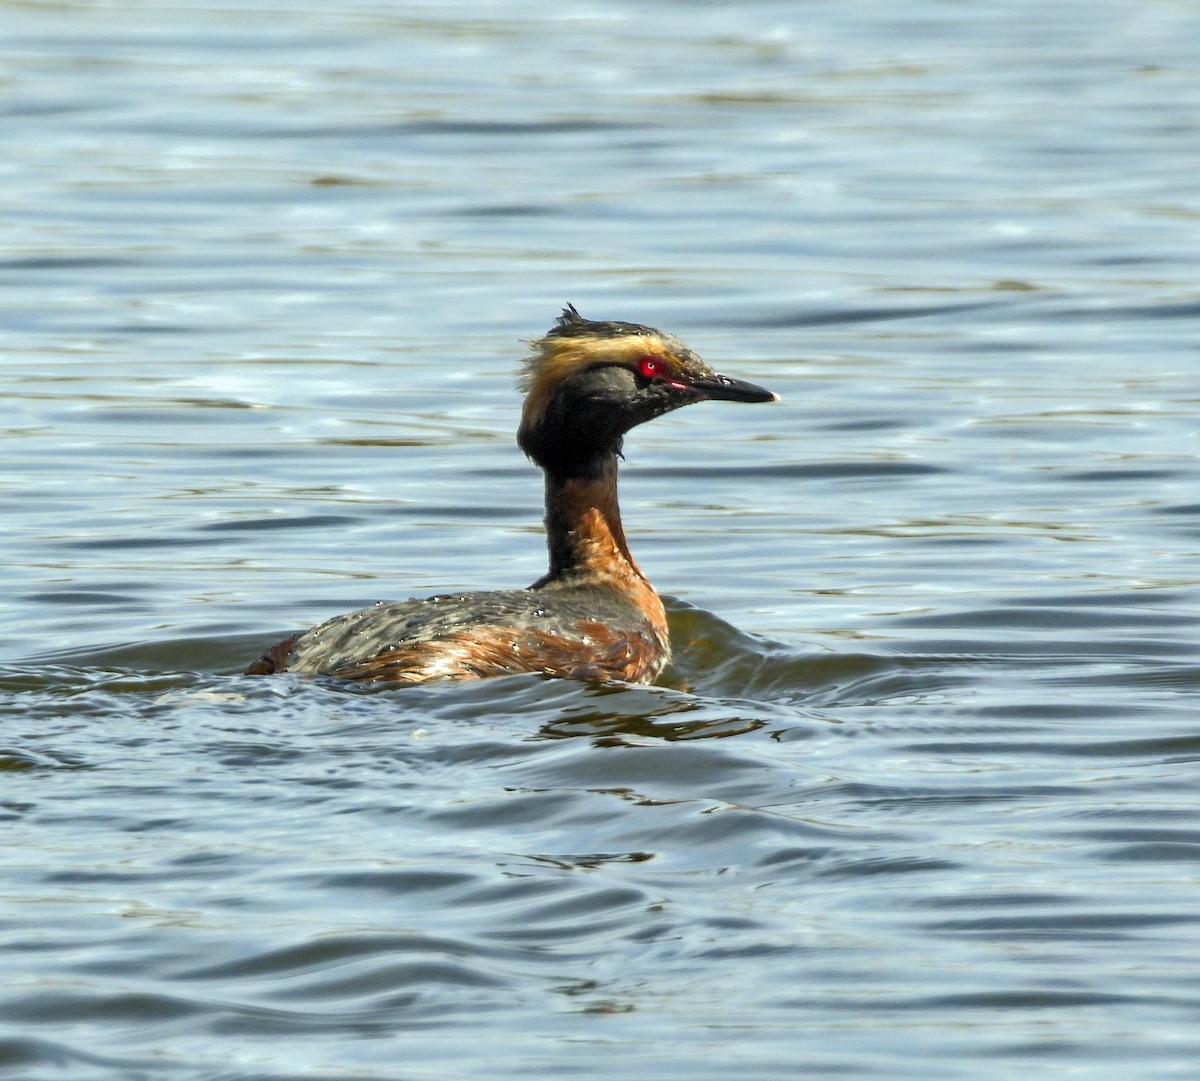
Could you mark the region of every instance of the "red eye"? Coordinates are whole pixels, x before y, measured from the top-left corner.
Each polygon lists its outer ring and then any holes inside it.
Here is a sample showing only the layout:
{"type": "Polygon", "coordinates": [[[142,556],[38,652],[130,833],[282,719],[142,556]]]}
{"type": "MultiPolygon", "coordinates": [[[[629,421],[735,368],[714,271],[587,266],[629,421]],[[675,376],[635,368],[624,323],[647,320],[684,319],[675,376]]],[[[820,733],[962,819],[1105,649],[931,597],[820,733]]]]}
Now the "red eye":
{"type": "Polygon", "coordinates": [[[644,356],[639,359],[637,367],[640,374],[646,378],[652,378],[662,375],[664,368],[663,363],[660,358],[653,356],[644,356]]]}

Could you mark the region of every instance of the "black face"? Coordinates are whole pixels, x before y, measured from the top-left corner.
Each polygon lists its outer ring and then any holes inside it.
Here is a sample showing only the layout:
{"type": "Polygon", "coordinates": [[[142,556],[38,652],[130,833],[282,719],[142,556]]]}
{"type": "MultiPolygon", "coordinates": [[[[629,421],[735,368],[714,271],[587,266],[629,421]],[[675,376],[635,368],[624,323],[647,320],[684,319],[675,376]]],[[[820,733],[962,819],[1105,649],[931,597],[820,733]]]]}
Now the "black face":
{"type": "Polygon", "coordinates": [[[689,400],[672,394],[666,386],[653,384],[621,365],[602,365],[585,370],[562,382],[550,399],[536,429],[522,429],[517,438],[523,450],[540,465],[556,471],[586,464],[592,459],[619,452],[623,435],[634,426],[684,404],[689,400]]]}
{"type": "Polygon", "coordinates": [[[751,384],[719,375],[706,368],[703,375],[683,382],[681,377],[668,380],[643,376],[622,365],[608,364],[591,367],[563,381],[548,402],[539,424],[533,429],[522,428],[517,437],[521,447],[537,464],[557,472],[591,468],[597,460],[620,452],[623,435],[637,425],[686,405],[710,398],[746,402],[773,401],[777,395],[751,384]]]}

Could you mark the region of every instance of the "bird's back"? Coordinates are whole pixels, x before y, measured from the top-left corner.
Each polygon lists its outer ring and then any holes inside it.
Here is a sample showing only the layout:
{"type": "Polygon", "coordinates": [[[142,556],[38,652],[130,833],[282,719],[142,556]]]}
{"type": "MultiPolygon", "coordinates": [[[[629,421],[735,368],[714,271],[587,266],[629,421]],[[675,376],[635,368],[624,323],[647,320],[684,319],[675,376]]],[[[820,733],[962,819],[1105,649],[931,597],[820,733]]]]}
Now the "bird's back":
{"type": "Polygon", "coordinates": [[[653,679],[669,657],[665,624],[623,592],[594,583],[555,583],[536,589],[460,593],[379,605],[334,618],[275,646],[250,668],[251,675],[284,671],[331,675],[337,678],[408,683],[443,678],[482,678],[526,671],[588,679],[617,679],[640,683],[653,679]]]}

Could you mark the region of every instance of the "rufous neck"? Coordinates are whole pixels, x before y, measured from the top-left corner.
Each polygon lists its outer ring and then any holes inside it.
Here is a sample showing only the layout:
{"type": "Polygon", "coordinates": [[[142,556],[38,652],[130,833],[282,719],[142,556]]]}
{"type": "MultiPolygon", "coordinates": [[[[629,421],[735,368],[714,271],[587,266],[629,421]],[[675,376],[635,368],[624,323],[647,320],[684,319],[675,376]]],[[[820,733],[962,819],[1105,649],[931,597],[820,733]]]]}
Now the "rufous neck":
{"type": "Polygon", "coordinates": [[[566,577],[603,578],[635,576],[645,581],[645,577],[630,554],[621,522],[617,494],[617,457],[608,452],[577,468],[566,471],[547,470],[545,482],[547,540],[551,567],[542,583],[566,577]]]}

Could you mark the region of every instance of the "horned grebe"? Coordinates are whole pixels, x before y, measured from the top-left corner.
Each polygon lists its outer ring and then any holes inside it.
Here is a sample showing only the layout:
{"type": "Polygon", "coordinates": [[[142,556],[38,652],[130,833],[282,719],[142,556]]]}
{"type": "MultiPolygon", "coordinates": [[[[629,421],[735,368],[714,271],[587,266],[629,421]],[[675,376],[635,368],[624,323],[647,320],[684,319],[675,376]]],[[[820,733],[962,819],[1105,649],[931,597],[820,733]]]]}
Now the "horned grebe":
{"type": "Polygon", "coordinates": [[[526,396],[516,442],[544,472],[549,570],[528,589],[462,593],[384,604],[337,617],[275,645],[247,670],[252,675],[295,672],[349,679],[415,683],[433,679],[485,678],[523,672],[647,683],[654,680],[670,657],[667,621],[661,600],[630,554],[622,528],[617,499],[617,464],[624,434],[637,425],[685,405],[709,399],[751,403],[777,400],[772,391],[718,374],[675,337],[639,324],[586,320],[569,304],[549,332],[533,343],[522,381],[526,396]]]}

